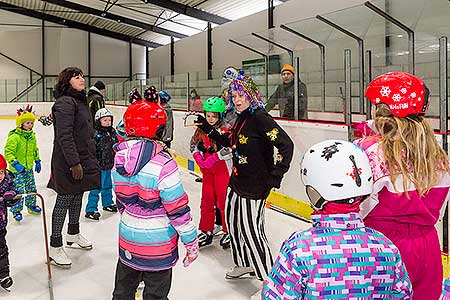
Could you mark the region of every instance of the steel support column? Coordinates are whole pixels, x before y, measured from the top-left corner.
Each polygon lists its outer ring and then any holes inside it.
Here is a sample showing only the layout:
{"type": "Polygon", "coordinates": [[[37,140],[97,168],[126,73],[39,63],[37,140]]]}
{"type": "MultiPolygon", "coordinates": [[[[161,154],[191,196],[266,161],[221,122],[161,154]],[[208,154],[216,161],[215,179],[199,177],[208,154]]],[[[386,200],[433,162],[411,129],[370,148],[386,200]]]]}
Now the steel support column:
{"type": "Polygon", "coordinates": [[[368,1],[363,4],[368,8],[388,21],[392,23],[403,30],[407,32],[408,36],[408,49],[409,53],[408,60],[408,69],[411,74],[415,74],[415,35],[413,30],[383,10],[368,1]]]}
{"type": "Polygon", "coordinates": [[[256,33],[252,33],[252,35],[271,44],[280,48],[288,52],[289,55],[291,60],[291,64],[293,67],[294,63],[293,50],[290,49],[285,46],[282,45],[267,38],[256,33]]]}
{"type": "Polygon", "coordinates": [[[322,83],[321,96],[321,102],[320,104],[322,111],[325,111],[326,86],[326,65],[325,46],[321,43],[291,28],[284,25],[280,25],[280,29],[281,28],[285,30],[318,46],[320,51],[321,57],[320,56],[321,70],[321,79],[322,83]]]}
{"type": "Polygon", "coordinates": [[[364,68],[365,70],[364,61],[364,43],[362,39],[349,31],[327,19],[317,14],[316,18],[328,25],[348,36],[356,40],[358,44],[359,50],[359,103],[360,113],[364,113],[365,108],[364,103],[365,99],[364,98],[365,88],[364,79],[365,81],[364,74],[364,68]]]}
{"type": "Polygon", "coordinates": [[[211,24],[212,23],[208,22],[207,33],[207,68],[208,68],[207,72],[208,80],[211,80],[212,78],[212,68],[213,64],[212,57],[212,29],[211,24]]]}
{"type": "Polygon", "coordinates": [[[344,109],[345,107],[344,116],[345,123],[348,128],[348,140],[352,142],[353,134],[351,126],[352,122],[352,111],[351,80],[351,50],[347,48],[344,52],[344,63],[345,93],[345,100],[344,109]]]}
{"type": "Polygon", "coordinates": [[[170,50],[170,68],[171,82],[175,81],[174,80],[174,75],[175,71],[174,60],[175,53],[174,48],[174,37],[171,37],[170,50]]]}
{"type": "Polygon", "coordinates": [[[274,5],[273,0],[268,0],[268,29],[274,28],[274,5]]]}
{"type": "Polygon", "coordinates": [[[266,102],[267,102],[269,98],[268,91],[268,67],[269,59],[268,55],[265,54],[248,46],[234,40],[230,39],[229,40],[230,42],[239,46],[252,52],[260,55],[264,57],[265,61],[265,86],[266,98],[266,102]]]}

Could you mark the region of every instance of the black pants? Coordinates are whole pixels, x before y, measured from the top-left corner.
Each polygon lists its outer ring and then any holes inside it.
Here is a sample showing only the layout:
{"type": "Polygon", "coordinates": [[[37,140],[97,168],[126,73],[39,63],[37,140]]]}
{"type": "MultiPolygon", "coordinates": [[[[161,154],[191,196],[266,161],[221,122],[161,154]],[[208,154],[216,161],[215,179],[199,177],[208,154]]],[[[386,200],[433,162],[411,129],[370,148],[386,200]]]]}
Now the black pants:
{"type": "Polygon", "coordinates": [[[59,247],[63,246],[62,239],[62,231],[67,212],[69,212],[68,233],[73,235],[79,233],[79,219],[82,205],[82,201],[83,193],[79,193],[77,194],[63,194],[65,195],[58,194],[56,200],[52,215],[52,232],[50,240],[50,245],[53,247],[59,247]]]}
{"type": "Polygon", "coordinates": [[[9,260],[8,256],[9,256],[8,248],[6,242],[6,235],[7,231],[6,228],[1,230],[0,231],[0,279],[2,279],[9,276],[10,272],[9,264],[9,260]]]}
{"type": "Polygon", "coordinates": [[[128,300],[135,299],[135,293],[140,281],[144,281],[145,285],[143,293],[143,300],[168,300],[168,295],[170,290],[172,277],[172,269],[152,272],[150,271],[139,271],[129,267],[124,264],[119,260],[117,264],[115,279],[115,287],[113,293],[113,300],[128,300]]]}

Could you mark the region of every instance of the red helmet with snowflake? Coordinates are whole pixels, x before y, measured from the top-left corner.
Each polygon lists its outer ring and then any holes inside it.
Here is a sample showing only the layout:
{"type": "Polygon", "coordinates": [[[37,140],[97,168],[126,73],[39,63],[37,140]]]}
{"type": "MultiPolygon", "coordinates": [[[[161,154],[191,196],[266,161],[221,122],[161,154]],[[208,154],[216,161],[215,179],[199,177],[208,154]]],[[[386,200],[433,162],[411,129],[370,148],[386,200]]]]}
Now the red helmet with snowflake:
{"type": "Polygon", "coordinates": [[[425,84],[420,78],[405,72],[390,72],[377,77],[371,81],[364,96],[374,104],[384,103],[388,105],[393,115],[393,116],[402,118],[411,115],[423,115],[427,112],[429,104],[429,90],[425,84]]]}
{"type": "Polygon", "coordinates": [[[167,117],[164,109],[159,104],[143,100],[140,100],[130,105],[126,111],[123,118],[124,122],[125,131],[128,137],[133,136],[145,137],[153,139],[163,132],[167,117]]]}
{"type": "Polygon", "coordinates": [[[0,154],[0,170],[5,169],[7,168],[7,164],[6,160],[4,156],[0,154]]]}

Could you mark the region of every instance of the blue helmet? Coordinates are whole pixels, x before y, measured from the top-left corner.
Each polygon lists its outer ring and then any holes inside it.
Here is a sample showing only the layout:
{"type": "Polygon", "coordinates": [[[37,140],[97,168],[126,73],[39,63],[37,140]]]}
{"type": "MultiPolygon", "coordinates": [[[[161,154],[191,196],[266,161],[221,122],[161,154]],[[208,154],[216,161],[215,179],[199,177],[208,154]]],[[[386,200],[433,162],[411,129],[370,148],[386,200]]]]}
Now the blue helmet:
{"type": "Polygon", "coordinates": [[[170,101],[171,100],[171,96],[165,91],[160,91],[159,94],[159,98],[161,103],[166,103],[170,101]]]}

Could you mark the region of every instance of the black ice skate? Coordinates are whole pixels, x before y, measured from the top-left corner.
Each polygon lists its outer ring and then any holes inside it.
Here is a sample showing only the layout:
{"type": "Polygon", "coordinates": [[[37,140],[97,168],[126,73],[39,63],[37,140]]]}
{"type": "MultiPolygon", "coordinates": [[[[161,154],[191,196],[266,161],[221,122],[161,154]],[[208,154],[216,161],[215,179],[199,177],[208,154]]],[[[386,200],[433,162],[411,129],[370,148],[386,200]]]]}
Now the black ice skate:
{"type": "Polygon", "coordinates": [[[8,289],[12,286],[13,282],[12,278],[9,276],[7,277],[6,277],[0,280],[0,286],[5,290],[9,292],[10,292],[10,289],[8,289]]]}
{"type": "Polygon", "coordinates": [[[220,246],[224,249],[229,249],[230,247],[230,237],[228,233],[224,233],[224,234],[220,240],[220,246]]]}
{"type": "Polygon", "coordinates": [[[212,244],[214,235],[212,234],[214,233],[210,232],[203,231],[198,235],[199,247],[200,248],[201,248],[212,244]]]}

